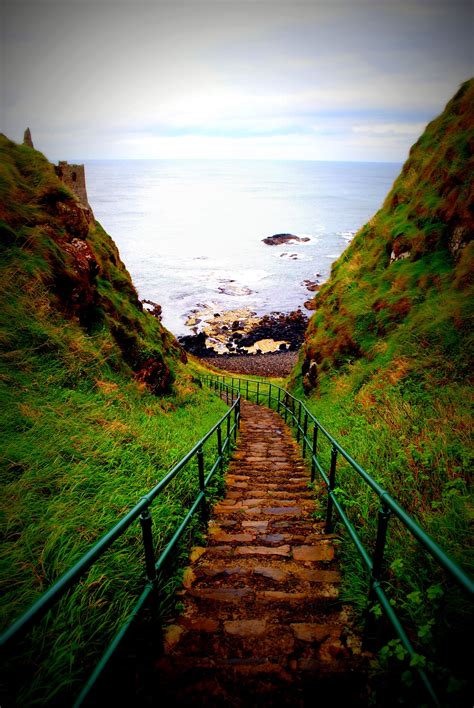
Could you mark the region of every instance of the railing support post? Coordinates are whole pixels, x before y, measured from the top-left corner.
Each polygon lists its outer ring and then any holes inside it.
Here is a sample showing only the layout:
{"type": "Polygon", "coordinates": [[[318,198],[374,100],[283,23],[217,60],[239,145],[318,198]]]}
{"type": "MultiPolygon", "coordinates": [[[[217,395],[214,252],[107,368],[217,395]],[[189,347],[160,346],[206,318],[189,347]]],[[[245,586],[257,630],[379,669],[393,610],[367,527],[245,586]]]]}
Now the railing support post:
{"type": "MultiPolygon", "coordinates": [[[[199,484],[200,492],[205,493],[204,463],[204,454],[202,446],[197,453],[199,484]]],[[[201,518],[203,522],[207,522],[207,506],[205,496],[204,496],[201,502],[200,509],[201,514],[201,518]]]]}
{"type": "Polygon", "coordinates": [[[329,477],[328,496],[327,509],[326,520],[325,533],[332,533],[333,529],[332,517],[333,503],[331,495],[335,487],[335,477],[337,457],[337,448],[333,445],[331,452],[331,461],[329,477]]]}
{"type": "Polygon", "coordinates": [[[246,398],[248,401],[249,397],[249,381],[247,378],[246,383],[246,398]]]}
{"type": "Polygon", "coordinates": [[[374,584],[380,581],[383,571],[385,546],[387,534],[388,524],[391,515],[391,511],[382,501],[378,513],[378,521],[376,541],[372,561],[372,567],[371,578],[366,615],[363,637],[364,645],[368,645],[373,637],[374,632],[375,616],[371,610],[375,599],[374,584]]]}
{"type": "Polygon", "coordinates": [[[296,425],[296,441],[299,442],[301,437],[301,401],[299,401],[298,412],[298,421],[296,425]]]}
{"type": "Polygon", "coordinates": [[[220,460],[220,470],[222,474],[224,470],[223,460],[222,439],[222,432],[220,424],[217,429],[217,445],[218,453],[220,460]]]}
{"type": "Polygon", "coordinates": [[[140,522],[142,530],[142,535],[144,550],[146,573],[147,580],[154,584],[156,581],[156,572],[152,532],[152,517],[148,508],[145,508],[140,515],[140,522]]]}
{"type": "Polygon", "coordinates": [[[374,580],[380,580],[382,574],[383,568],[384,553],[387,533],[388,524],[391,514],[391,510],[382,502],[382,503],[378,513],[378,522],[376,542],[373,557],[373,561],[372,576],[374,580]]]}
{"type": "Polygon", "coordinates": [[[318,428],[315,422],[313,430],[312,453],[311,477],[311,482],[314,482],[316,469],[315,459],[317,451],[318,428]]]}
{"type": "Polygon", "coordinates": [[[280,405],[281,391],[280,387],[278,387],[277,402],[277,412],[279,415],[280,411],[280,405]]]}
{"type": "Polygon", "coordinates": [[[239,407],[239,402],[237,402],[235,407],[234,410],[234,441],[238,440],[237,439],[237,434],[239,423],[239,416],[240,412],[239,407]]]}
{"type": "Polygon", "coordinates": [[[257,406],[259,403],[259,398],[260,382],[257,381],[256,401],[257,406]]]}
{"type": "Polygon", "coordinates": [[[308,423],[308,412],[306,411],[305,413],[303,427],[303,445],[302,452],[303,460],[305,457],[306,450],[307,440],[306,442],[308,423]]]}

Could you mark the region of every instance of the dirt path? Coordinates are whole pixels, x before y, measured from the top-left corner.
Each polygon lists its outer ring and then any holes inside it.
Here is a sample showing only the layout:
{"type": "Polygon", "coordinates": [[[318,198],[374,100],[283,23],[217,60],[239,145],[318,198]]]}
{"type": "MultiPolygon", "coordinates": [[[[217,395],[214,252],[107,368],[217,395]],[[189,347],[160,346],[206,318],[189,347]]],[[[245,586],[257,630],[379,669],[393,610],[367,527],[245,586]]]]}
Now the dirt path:
{"type": "Polygon", "coordinates": [[[352,631],[347,608],[339,602],[339,573],[335,556],[335,538],[324,534],[322,524],[314,520],[312,495],[307,486],[309,478],[297,446],[280,417],[275,412],[243,401],[241,430],[238,447],[228,470],[226,496],[215,508],[209,526],[208,546],[193,549],[181,592],[182,614],[165,628],[165,654],[158,662],[157,695],[177,705],[202,706],[312,706],[350,701],[351,705],[366,705],[364,663],[359,640],[352,631]]]}

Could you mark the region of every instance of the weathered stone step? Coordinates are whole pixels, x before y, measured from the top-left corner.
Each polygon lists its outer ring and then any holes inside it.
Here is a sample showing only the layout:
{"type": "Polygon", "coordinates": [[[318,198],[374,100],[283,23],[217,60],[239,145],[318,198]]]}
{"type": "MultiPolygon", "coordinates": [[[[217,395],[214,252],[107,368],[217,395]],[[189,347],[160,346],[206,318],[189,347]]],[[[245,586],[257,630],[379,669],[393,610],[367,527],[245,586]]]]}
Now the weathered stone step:
{"type": "Polygon", "coordinates": [[[272,564],[267,563],[255,564],[254,559],[246,559],[240,559],[235,563],[220,563],[204,564],[186,569],[183,576],[183,586],[188,589],[192,584],[201,587],[219,582],[221,586],[225,584],[241,583],[244,577],[247,585],[251,584],[255,587],[258,583],[262,584],[275,583],[328,583],[337,584],[341,578],[338,570],[326,570],[303,567],[304,566],[288,563],[279,563],[275,560],[272,564]]]}
{"type": "Polygon", "coordinates": [[[194,548],[183,576],[183,589],[177,593],[184,610],[165,631],[166,654],[157,661],[156,691],[150,704],[171,700],[177,705],[234,707],[335,705],[345,702],[357,707],[368,702],[359,679],[363,676],[360,647],[348,615],[339,598],[339,572],[336,566],[334,536],[324,534],[324,523],[314,519],[315,505],[309,485],[309,473],[287,428],[274,412],[242,401],[242,428],[237,450],[230,464],[225,498],[215,504],[206,546],[194,548]]]}

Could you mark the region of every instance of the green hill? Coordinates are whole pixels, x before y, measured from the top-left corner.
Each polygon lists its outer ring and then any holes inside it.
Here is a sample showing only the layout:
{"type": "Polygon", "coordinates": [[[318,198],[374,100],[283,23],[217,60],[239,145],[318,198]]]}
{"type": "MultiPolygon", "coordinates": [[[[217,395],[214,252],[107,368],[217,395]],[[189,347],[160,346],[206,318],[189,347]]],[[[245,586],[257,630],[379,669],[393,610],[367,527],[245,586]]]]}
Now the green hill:
{"type": "Polygon", "coordinates": [[[423,135],[412,148],[408,159],[381,209],[358,233],[348,248],[333,266],[330,279],[316,296],[316,312],[310,322],[303,351],[302,372],[306,389],[317,388],[319,380],[361,362],[357,384],[358,388],[379,373],[390,373],[391,380],[408,381],[418,375],[430,382],[463,381],[470,369],[468,342],[471,310],[472,264],[474,222],[473,159],[474,135],[474,80],[464,84],[440,116],[428,125],[423,135]]]}
{"type": "MultiPolygon", "coordinates": [[[[292,384],[296,393],[306,396],[309,407],[360,464],[377,479],[466,570],[472,572],[472,502],[468,491],[472,466],[472,354],[474,194],[472,176],[474,172],[474,79],[463,84],[441,115],[431,122],[414,146],[382,207],[360,231],[332,267],[331,276],[314,298],[315,313],[310,321],[292,384]]],[[[454,665],[464,678],[469,674],[457,649],[468,639],[463,635],[468,611],[461,596],[451,592],[442,575],[424,559],[397,523],[391,522],[389,536],[391,544],[387,559],[388,581],[397,591],[397,609],[409,624],[414,619],[426,629],[424,634],[412,636],[421,653],[442,666],[454,665]],[[442,603],[431,599],[439,591],[442,603]]],[[[342,465],[336,482],[351,518],[369,547],[373,543],[378,502],[367,493],[367,488],[342,465]]],[[[346,596],[364,608],[366,585],[359,580],[359,561],[349,543],[344,545],[346,596]]]]}
{"type": "MultiPolygon", "coordinates": [[[[223,402],[195,384],[181,347],[158,319],[143,309],[114,243],[95,220],[91,211],[68,190],[44,156],[27,145],[19,146],[0,135],[0,452],[2,479],[2,623],[5,628],[83,554],[182,457],[227,409],[223,402]]],[[[60,606],[59,611],[43,621],[20,647],[9,677],[20,667],[16,699],[5,699],[8,704],[66,703],[85,677],[123,621],[143,582],[143,564],[139,524],[114,544],[115,552],[99,562],[60,606]]],[[[154,504],[156,545],[161,547],[184,514],[198,484],[195,470],[177,479],[169,493],[154,504]]]]}

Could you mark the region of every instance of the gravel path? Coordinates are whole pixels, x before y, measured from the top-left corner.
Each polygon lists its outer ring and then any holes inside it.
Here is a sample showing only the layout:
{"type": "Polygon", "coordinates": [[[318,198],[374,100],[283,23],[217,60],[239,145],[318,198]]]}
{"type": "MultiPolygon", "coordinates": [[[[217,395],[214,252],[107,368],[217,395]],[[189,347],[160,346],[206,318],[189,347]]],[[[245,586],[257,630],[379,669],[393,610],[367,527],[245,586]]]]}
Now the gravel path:
{"type": "Polygon", "coordinates": [[[279,353],[271,353],[259,355],[224,355],[202,359],[202,363],[207,366],[211,366],[228,372],[246,375],[251,375],[275,377],[285,377],[289,375],[297,362],[298,352],[283,352],[279,353]]]}

